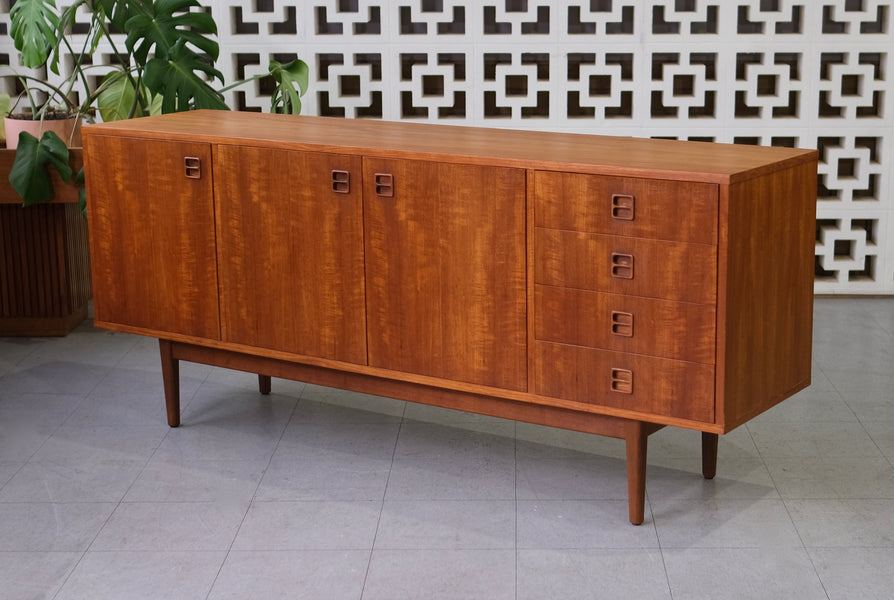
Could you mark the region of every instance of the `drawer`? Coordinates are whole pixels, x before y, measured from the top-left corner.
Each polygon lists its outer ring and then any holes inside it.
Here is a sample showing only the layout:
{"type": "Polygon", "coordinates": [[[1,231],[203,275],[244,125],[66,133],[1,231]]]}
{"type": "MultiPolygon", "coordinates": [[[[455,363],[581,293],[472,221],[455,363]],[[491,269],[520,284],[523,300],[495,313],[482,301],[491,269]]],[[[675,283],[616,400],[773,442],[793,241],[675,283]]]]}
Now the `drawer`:
{"type": "Polygon", "coordinates": [[[546,228],[709,244],[717,244],[718,187],[712,184],[670,181],[539,171],[534,176],[535,225],[546,228]]]}
{"type": "Polygon", "coordinates": [[[688,303],[603,293],[583,290],[537,285],[535,289],[535,339],[540,340],[710,364],[715,363],[715,330],[716,310],[714,305],[688,303]]]}
{"type": "Polygon", "coordinates": [[[705,245],[535,228],[535,251],[534,267],[535,283],[554,286],[706,304],[714,304],[716,300],[716,246],[705,245]]]}
{"type": "Polygon", "coordinates": [[[590,404],[709,423],[714,422],[714,367],[710,365],[538,341],[535,345],[536,391],[539,395],[590,404]]]}

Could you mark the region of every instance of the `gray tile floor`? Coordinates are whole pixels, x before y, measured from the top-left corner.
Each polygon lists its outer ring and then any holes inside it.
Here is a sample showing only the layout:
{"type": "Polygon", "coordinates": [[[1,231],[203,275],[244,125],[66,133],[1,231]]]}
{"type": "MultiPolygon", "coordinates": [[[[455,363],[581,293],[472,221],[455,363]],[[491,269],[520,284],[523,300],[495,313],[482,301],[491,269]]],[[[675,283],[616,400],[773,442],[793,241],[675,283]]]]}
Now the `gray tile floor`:
{"type": "Polygon", "coordinates": [[[277,380],[271,397],[259,397],[253,375],[183,363],[183,427],[166,427],[157,346],[154,340],[101,331],[86,324],[63,339],[0,339],[0,599],[115,600],[142,599],[506,599],[894,598],[894,299],[825,299],[816,301],[813,387],[721,438],[718,477],[709,483],[700,477],[699,433],[668,428],[650,438],[646,520],[640,528],[627,524],[623,442],[277,380]]]}

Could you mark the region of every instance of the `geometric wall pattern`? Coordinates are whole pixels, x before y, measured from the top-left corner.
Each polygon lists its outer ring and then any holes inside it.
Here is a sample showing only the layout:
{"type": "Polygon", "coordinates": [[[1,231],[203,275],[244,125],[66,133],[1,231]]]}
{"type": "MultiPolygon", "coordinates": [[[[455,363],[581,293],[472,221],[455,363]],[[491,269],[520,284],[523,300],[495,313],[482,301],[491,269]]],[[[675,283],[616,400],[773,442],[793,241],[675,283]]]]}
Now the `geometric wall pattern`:
{"type": "MultiPolygon", "coordinates": [[[[894,107],[892,103],[893,2],[872,0],[395,0],[212,0],[205,2],[218,24],[221,56],[217,66],[230,81],[258,73],[271,58],[284,62],[300,56],[311,68],[310,91],[304,99],[304,114],[448,123],[468,125],[815,148],[820,151],[816,244],[816,293],[894,294],[894,164],[890,150],[894,141],[894,107]]],[[[269,91],[255,85],[230,92],[227,103],[241,110],[269,110],[269,91]]],[[[5,35],[0,43],[0,64],[19,60],[5,35]]],[[[0,27],[8,27],[8,2],[0,11],[0,27]]],[[[108,65],[109,53],[100,51],[93,62],[108,65]]]]}

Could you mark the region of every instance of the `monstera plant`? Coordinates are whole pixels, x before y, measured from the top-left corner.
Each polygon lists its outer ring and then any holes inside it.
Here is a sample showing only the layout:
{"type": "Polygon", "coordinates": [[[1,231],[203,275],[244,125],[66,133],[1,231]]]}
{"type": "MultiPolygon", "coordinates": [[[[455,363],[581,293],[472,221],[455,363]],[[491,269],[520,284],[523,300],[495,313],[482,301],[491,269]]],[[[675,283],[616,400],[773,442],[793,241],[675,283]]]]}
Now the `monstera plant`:
{"type": "MultiPolygon", "coordinates": [[[[26,67],[48,73],[45,79],[32,74],[6,73],[19,81],[20,96],[28,99],[30,118],[43,121],[62,112],[89,122],[98,116],[105,121],[202,108],[228,110],[223,93],[261,77],[271,77],[274,89],[270,111],[298,114],[308,81],[308,67],[301,59],[284,64],[271,60],[267,73],[228,84],[215,65],[219,52],[216,22],[195,0],[77,0],[61,8],[52,0],[16,0],[11,10],[10,33],[26,67]],[[100,48],[114,56],[113,65],[94,65],[93,57],[100,48]],[[67,69],[59,68],[65,54],[67,69]],[[89,19],[84,33],[84,16],[89,19]],[[78,33],[73,35],[77,17],[78,33]]],[[[27,133],[20,134],[18,150],[9,180],[26,205],[49,200],[53,194],[47,167],[53,165],[65,181],[72,179],[67,145],[57,134],[47,131],[38,138],[27,133]]]]}

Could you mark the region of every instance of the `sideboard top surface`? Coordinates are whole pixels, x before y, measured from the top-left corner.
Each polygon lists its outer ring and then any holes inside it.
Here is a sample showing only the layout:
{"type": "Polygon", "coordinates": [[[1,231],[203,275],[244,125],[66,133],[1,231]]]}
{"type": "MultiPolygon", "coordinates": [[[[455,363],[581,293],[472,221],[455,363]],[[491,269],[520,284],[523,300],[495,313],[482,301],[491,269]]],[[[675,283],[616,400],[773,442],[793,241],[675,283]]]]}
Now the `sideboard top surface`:
{"type": "Polygon", "coordinates": [[[813,150],[625,137],[617,137],[402,122],[201,110],[90,125],[84,128],[84,135],[116,135],[263,146],[397,158],[411,158],[477,164],[481,163],[530,169],[565,170],[613,175],[695,181],[724,184],[737,182],[805,162],[817,160],[817,152],[813,150]]]}

